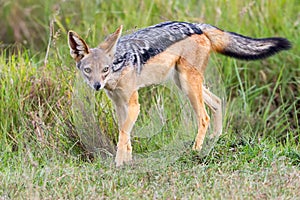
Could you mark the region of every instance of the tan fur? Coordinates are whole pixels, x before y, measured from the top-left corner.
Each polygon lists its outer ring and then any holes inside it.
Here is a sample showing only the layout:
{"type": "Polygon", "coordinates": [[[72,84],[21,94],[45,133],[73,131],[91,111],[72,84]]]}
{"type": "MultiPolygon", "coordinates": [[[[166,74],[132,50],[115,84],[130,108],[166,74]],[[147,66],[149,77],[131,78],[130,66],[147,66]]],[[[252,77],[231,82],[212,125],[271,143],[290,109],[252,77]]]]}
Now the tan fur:
{"type": "MultiPolygon", "coordinates": [[[[148,60],[139,75],[133,67],[125,67],[122,71],[108,74],[105,80],[101,75],[101,71],[107,63],[103,57],[109,58],[111,54],[107,55],[105,48],[110,49],[117,40],[117,36],[121,34],[119,28],[116,33],[105,41],[109,43],[100,45],[101,51],[89,50],[87,51],[97,53],[96,57],[101,57],[101,61],[93,64],[93,71],[99,72],[97,80],[87,80],[91,86],[97,81],[105,85],[106,92],[113,103],[117,114],[119,127],[119,140],[117,146],[116,165],[119,166],[132,160],[132,149],[130,139],[130,133],[137,118],[140,110],[140,106],[138,100],[138,89],[150,85],[162,83],[172,76],[176,84],[188,97],[191,103],[197,117],[198,130],[193,148],[195,150],[201,150],[207,129],[209,125],[210,119],[205,109],[205,103],[212,110],[214,126],[213,136],[221,134],[222,126],[222,121],[221,100],[207,89],[203,87],[204,73],[212,47],[209,39],[204,34],[200,35],[194,35],[172,45],[161,53],[148,60]]],[[[76,44],[71,43],[79,38],[74,39],[69,39],[69,43],[71,50],[76,44]]],[[[81,37],[78,45],[85,44],[81,37]]],[[[77,34],[71,33],[68,37],[77,36],[77,34]]],[[[76,56],[73,51],[73,58],[77,60],[76,56]]],[[[81,62],[87,62],[84,57],[81,62]]],[[[87,60],[92,56],[85,56],[87,60]]]]}
{"type": "Polygon", "coordinates": [[[230,40],[230,35],[223,31],[218,29],[205,29],[204,32],[203,32],[206,37],[210,40],[213,51],[218,52],[222,52],[225,47],[229,44],[230,40]]]}

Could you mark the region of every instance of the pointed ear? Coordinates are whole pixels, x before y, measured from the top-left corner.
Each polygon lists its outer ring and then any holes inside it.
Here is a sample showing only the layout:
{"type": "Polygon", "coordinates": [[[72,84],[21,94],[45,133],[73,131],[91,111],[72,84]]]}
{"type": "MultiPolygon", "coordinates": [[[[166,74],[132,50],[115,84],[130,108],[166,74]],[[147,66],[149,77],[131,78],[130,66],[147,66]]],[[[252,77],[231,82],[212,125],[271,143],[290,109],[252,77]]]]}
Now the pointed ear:
{"type": "Polygon", "coordinates": [[[123,26],[121,25],[115,32],[107,37],[104,42],[99,45],[99,48],[103,49],[108,55],[108,56],[113,57],[115,53],[116,49],[116,46],[119,39],[122,33],[122,30],[123,26]]]}
{"type": "Polygon", "coordinates": [[[68,42],[70,50],[70,53],[72,57],[76,60],[76,62],[80,61],[83,57],[89,53],[89,48],[86,43],[78,34],[73,31],[69,31],[68,34],[68,42]]]}

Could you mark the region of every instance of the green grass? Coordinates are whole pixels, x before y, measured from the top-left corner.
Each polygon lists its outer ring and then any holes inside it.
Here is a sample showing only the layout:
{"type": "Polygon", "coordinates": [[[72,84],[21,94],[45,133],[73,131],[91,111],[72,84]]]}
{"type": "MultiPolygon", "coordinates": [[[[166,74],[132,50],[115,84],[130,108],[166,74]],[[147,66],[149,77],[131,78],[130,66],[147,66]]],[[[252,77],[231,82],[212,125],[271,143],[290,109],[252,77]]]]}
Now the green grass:
{"type": "MultiPolygon", "coordinates": [[[[144,199],[297,199],[300,195],[300,152],[299,139],[300,127],[299,123],[300,113],[300,59],[299,16],[300,4],[297,0],[259,1],[155,1],[75,1],[55,1],[29,0],[16,2],[5,0],[0,2],[1,11],[0,52],[0,199],[144,199]],[[95,154],[90,152],[102,150],[103,145],[109,148],[116,144],[117,136],[117,125],[112,106],[104,92],[94,93],[82,84],[68,50],[66,34],[69,29],[74,30],[84,37],[91,46],[95,46],[121,24],[129,31],[167,20],[177,20],[209,23],[224,29],[255,37],[281,36],[289,39],[293,44],[292,50],[284,52],[265,60],[248,62],[235,60],[218,55],[212,55],[209,64],[206,79],[208,86],[226,101],[223,135],[215,141],[206,141],[206,145],[201,153],[193,153],[190,149],[195,133],[195,119],[186,98],[168,83],[162,86],[142,89],[140,93],[141,114],[133,131],[134,164],[120,168],[115,168],[112,155],[103,153],[95,154]],[[91,132],[84,131],[88,128],[95,128],[97,137],[91,132]],[[100,155],[107,155],[106,160],[100,155]]],[[[108,149],[112,154],[114,149],[108,149]]]]}

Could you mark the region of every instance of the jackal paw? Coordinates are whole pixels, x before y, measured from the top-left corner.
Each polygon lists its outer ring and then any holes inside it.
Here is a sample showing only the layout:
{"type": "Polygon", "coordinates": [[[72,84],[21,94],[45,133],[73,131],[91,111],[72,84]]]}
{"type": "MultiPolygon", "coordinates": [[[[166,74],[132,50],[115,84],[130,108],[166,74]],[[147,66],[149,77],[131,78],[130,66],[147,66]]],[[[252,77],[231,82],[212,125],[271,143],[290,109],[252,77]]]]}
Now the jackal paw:
{"type": "Polygon", "coordinates": [[[125,147],[119,148],[117,150],[116,156],[115,160],[116,164],[117,167],[122,166],[122,165],[131,161],[132,161],[132,156],[131,149],[127,147],[127,145],[123,146],[125,147]]]}
{"type": "Polygon", "coordinates": [[[202,147],[203,142],[197,142],[195,141],[193,145],[192,150],[199,151],[203,148],[202,147]]]}

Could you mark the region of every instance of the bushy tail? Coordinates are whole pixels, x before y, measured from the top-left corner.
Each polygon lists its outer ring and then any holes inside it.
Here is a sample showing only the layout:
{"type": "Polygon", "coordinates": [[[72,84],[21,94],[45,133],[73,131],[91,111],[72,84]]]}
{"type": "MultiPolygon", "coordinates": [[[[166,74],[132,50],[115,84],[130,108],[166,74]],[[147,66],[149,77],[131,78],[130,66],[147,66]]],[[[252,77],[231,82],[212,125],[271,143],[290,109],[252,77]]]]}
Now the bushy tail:
{"type": "Polygon", "coordinates": [[[206,36],[210,39],[212,46],[213,50],[224,55],[232,57],[239,59],[247,60],[251,60],[262,59],[273,55],[282,50],[287,50],[291,48],[291,43],[287,39],[278,37],[268,38],[263,38],[259,39],[247,37],[236,33],[224,31],[213,26],[208,24],[197,24],[197,27],[201,29],[206,36]]]}

